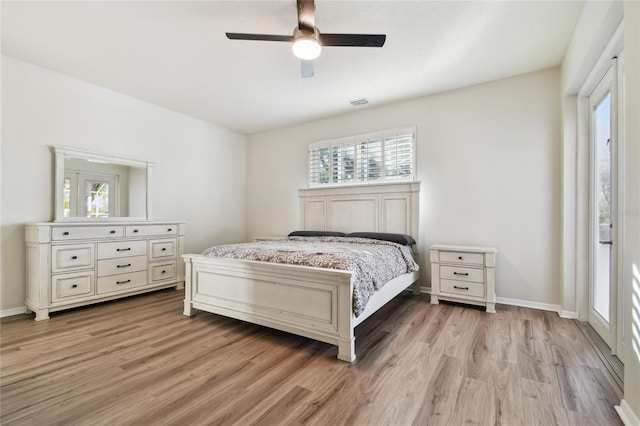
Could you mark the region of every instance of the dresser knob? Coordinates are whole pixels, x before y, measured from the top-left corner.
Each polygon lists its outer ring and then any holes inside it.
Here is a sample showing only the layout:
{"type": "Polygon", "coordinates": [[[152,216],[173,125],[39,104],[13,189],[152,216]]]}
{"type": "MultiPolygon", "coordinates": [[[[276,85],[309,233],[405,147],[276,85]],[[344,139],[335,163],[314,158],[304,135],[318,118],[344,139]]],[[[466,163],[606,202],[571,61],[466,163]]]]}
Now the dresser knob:
{"type": "Polygon", "coordinates": [[[162,270],[162,272],[160,273],[165,274],[166,272],[166,270],[162,270]]]}
{"type": "Polygon", "coordinates": [[[64,231],[63,234],[64,235],[66,236],[70,234],[69,233],[68,231],[64,231]]]}
{"type": "Polygon", "coordinates": [[[133,232],[134,233],[138,233],[139,230],[138,229],[134,229],[133,232]]]}
{"type": "Polygon", "coordinates": [[[463,257],[462,256],[458,256],[458,257],[459,260],[463,260],[463,257]]]}
{"type": "Polygon", "coordinates": [[[171,232],[172,230],[172,228],[168,228],[167,232],[171,232]]]}
{"type": "Polygon", "coordinates": [[[166,251],[166,248],[162,248],[161,252],[162,251],[166,251]]]}
{"type": "Polygon", "coordinates": [[[77,284],[73,284],[72,283],[71,288],[76,288],[79,286],[77,284]]]}
{"type": "Polygon", "coordinates": [[[110,233],[110,234],[114,234],[117,232],[115,230],[111,230],[110,233]]]}
{"type": "Polygon", "coordinates": [[[71,256],[72,261],[73,260],[76,260],[78,257],[74,255],[75,256],[71,256]]]}

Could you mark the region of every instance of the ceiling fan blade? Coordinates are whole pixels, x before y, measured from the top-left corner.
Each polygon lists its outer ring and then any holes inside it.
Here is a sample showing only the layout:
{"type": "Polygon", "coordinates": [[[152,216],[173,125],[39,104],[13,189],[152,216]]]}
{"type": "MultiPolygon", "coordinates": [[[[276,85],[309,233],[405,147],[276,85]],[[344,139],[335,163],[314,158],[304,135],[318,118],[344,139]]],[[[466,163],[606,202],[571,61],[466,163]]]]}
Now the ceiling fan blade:
{"type": "Polygon", "coordinates": [[[319,37],[322,46],[343,46],[366,47],[382,47],[386,40],[386,35],[358,34],[337,34],[321,33],[319,37]]]}
{"type": "Polygon", "coordinates": [[[226,33],[227,38],[234,40],[245,40],[268,41],[292,42],[294,38],[290,35],[280,35],[258,34],[234,33],[226,33]]]}
{"type": "Polygon", "coordinates": [[[301,60],[301,74],[302,78],[309,78],[314,76],[314,61],[312,60],[301,60]]]}
{"type": "Polygon", "coordinates": [[[298,29],[302,31],[309,31],[313,33],[315,30],[315,7],[314,0],[297,0],[298,24],[298,29]]]}

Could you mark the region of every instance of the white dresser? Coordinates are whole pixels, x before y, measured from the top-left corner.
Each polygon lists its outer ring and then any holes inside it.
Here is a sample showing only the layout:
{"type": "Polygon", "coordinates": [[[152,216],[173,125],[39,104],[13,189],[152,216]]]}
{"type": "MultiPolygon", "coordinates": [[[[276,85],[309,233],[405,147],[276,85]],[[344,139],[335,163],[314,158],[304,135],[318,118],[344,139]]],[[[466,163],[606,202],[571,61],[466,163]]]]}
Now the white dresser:
{"type": "Polygon", "coordinates": [[[27,275],[26,308],[36,314],[35,320],[49,319],[49,312],[57,311],[169,287],[183,288],[184,282],[184,265],[182,259],[185,224],[181,222],[118,222],[89,223],[85,222],[75,223],[60,222],[27,224],[25,231],[27,254],[27,275]]]}
{"type": "Polygon", "coordinates": [[[495,313],[495,261],[497,250],[493,248],[445,245],[433,245],[429,247],[431,267],[431,304],[438,304],[440,299],[486,306],[486,312],[495,313]]]}

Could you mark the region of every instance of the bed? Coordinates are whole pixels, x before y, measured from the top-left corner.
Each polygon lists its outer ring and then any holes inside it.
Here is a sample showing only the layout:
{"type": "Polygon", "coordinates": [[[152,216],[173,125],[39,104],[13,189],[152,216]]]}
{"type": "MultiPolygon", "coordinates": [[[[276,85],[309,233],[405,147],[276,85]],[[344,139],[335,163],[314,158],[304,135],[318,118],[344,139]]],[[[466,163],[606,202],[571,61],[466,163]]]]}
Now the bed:
{"type": "MultiPolygon", "coordinates": [[[[187,254],[183,256],[185,263],[185,287],[184,314],[190,316],[199,310],[221,315],[281,330],[338,346],[338,359],[349,362],[356,360],[354,329],[359,324],[412,284],[417,293],[419,272],[411,271],[392,279],[370,296],[366,304],[358,313],[354,313],[354,273],[345,270],[321,268],[312,266],[272,263],[261,261],[208,256],[201,254],[187,254]]],[[[419,182],[330,188],[313,188],[299,190],[300,208],[300,227],[304,230],[338,230],[345,233],[360,232],[373,232],[405,234],[418,241],[419,182]]],[[[412,248],[417,259],[417,243],[412,248]]]]}

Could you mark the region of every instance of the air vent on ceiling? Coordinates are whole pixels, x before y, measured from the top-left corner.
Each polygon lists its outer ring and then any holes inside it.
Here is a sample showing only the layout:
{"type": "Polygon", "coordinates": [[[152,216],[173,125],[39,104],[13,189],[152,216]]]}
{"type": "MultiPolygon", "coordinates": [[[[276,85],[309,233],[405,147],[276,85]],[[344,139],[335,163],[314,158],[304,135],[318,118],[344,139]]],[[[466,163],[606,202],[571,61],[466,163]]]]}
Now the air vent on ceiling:
{"type": "Polygon", "coordinates": [[[353,106],[358,106],[366,104],[368,104],[368,100],[365,98],[361,98],[361,99],[350,101],[350,104],[353,106]]]}

